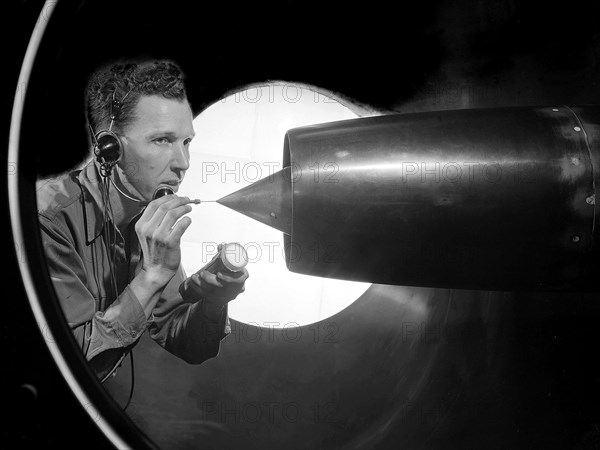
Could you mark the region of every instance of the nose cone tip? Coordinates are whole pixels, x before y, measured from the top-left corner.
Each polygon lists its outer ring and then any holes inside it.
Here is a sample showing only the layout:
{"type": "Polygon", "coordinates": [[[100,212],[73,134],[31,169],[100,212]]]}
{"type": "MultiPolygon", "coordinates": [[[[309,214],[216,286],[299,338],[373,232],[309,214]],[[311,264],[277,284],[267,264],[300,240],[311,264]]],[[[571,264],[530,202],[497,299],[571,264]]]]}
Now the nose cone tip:
{"type": "Polygon", "coordinates": [[[215,201],[220,204],[281,231],[291,235],[292,217],[292,200],[290,170],[288,167],[224,197],[215,201]]]}

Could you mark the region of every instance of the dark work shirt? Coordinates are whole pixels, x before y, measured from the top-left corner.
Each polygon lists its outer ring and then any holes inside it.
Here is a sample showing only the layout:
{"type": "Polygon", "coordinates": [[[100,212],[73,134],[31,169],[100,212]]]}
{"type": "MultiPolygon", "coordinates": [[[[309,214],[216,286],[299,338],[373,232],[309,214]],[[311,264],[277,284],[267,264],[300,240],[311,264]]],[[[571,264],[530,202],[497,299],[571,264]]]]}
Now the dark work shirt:
{"type": "Polygon", "coordinates": [[[230,331],[226,306],[220,318],[209,318],[202,312],[202,298],[191,302],[184,301],[178,291],[179,286],[187,277],[181,266],[163,291],[150,317],[146,317],[142,306],[128,285],[142,267],[141,252],[134,225],[141,212],[131,222],[123,233],[113,224],[111,210],[106,207],[102,194],[103,184],[95,164],[92,160],[84,167],[50,180],[39,180],[37,188],[38,215],[43,245],[51,279],[66,319],[87,359],[102,379],[137,342],[146,329],[154,340],[168,351],[190,363],[198,364],[218,354],[220,342],[230,331]]]}

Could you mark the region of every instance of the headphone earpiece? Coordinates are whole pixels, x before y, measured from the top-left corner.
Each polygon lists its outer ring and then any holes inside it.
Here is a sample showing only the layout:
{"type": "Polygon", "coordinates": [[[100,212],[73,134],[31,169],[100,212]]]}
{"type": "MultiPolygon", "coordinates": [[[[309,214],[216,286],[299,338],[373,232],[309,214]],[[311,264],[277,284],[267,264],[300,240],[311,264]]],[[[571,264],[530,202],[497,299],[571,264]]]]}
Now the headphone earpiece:
{"type": "Polygon", "coordinates": [[[123,147],[119,137],[112,130],[113,125],[121,109],[123,100],[128,96],[131,91],[129,91],[120,101],[116,99],[115,92],[113,92],[110,107],[110,124],[108,128],[95,134],[92,127],[88,122],[88,126],[94,140],[94,152],[97,161],[100,165],[100,172],[103,177],[109,177],[113,167],[120,159],[122,155],[123,147]]]}
{"type": "Polygon", "coordinates": [[[95,147],[94,151],[97,161],[102,164],[108,164],[112,165],[116,163],[120,160],[122,153],[122,146],[119,137],[113,132],[109,130],[103,130],[98,133],[95,138],[95,147]]]}

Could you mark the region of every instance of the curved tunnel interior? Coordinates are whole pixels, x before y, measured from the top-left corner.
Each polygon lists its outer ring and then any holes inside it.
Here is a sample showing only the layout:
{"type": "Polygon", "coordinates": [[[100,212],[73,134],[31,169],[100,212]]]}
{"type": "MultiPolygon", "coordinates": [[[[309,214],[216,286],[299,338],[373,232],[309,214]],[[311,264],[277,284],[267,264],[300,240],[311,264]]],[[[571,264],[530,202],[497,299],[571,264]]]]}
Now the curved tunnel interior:
{"type": "MultiPolygon", "coordinates": [[[[232,334],[223,341],[219,355],[199,366],[191,366],[162,350],[145,335],[135,350],[135,391],[126,413],[143,433],[163,449],[376,448],[593,448],[600,438],[599,425],[600,377],[593,358],[598,349],[597,326],[600,310],[597,294],[578,292],[493,291],[401,286],[365,283],[333,298],[337,307],[326,310],[317,301],[307,308],[315,314],[301,318],[302,296],[273,309],[232,308],[232,334]]],[[[59,3],[40,52],[28,91],[22,147],[35,149],[30,177],[53,175],[84,160],[87,147],[81,104],[85,73],[102,61],[133,55],[169,57],[180,61],[190,80],[190,100],[197,115],[251,85],[273,80],[326,89],[349,109],[336,117],[509,106],[598,104],[600,100],[599,69],[598,31],[589,14],[579,17],[574,6],[565,12],[547,5],[547,21],[539,21],[536,8],[517,2],[463,1],[412,5],[401,17],[384,8],[359,8],[288,2],[285,16],[271,21],[241,10],[234,14],[216,5],[187,14],[179,36],[157,32],[156,5],[78,4],[59,3]],[[90,23],[106,23],[116,10],[123,24],[118,47],[106,44],[104,34],[90,32],[90,23]],[[245,46],[233,48],[220,38],[196,48],[200,31],[218,36],[227,30],[245,46]],[[325,43],[344,34],[349,23],[364,32],[357,40],[330,49],[325,43]],[[287,36],[287,48],[299,50],[291,56],[271,51],[272,35],[287,36]],[[74,126],[68,147],[55,134],[66,122],[74,126]],[[39,124],[39,104],[54,105],[55,111],[39,124]],[[391,55],[404,55],[401,69],[389,62],[391,55]],[[551,33],[565,21],[571,33],[551,33]],[[321,22],[327,16],[346,20],[321,22]]],[[[206,241],[203,224],[217,232],[209,241],[253,239],[230,237],[247,229],[242,216],[227,212],[225,229],[210,216],[210,208],[225,208],[206,204],[207,216],[197,217],[197,236],[190,232],[189,248],[207,261],[212,249],[193,247],[206,241]]],[[[215,153],[199,148],[196,161],[206,170],[221,169],[221,162],[260,162],[259,154],[215,153]]],[[[131,367],[127,359],[116,376],[104,384],[108,395],[122,405],[129,394],[131,367]]],[[[269,267],[256,271],[256,293],[269,289],[269,267]]],[[[256,97],[241,98],[238,108],[257,108],[256,97]]],[[[311,119],[319,118],[328,102],[316,103],[311,119]]],[[[276,158],[262,154],[263,162],[281,162],[282,140],[276,158]]],[[[199,260],[184,255],[188,273],[199,260]]],[[[296,124],[283,118],[278,133],[296,124]]],[[[247,165],[247,182],[254,180],[253,166],[247,165]]],[[[309,294],[321,298],[315,287],[309,294]]],[[[281,288],[295,281],[281,281],[281,288]]]]}
{"type": "MultiPolygon", "coordinates": [[[[372,285],[356,302],[332,317],[309,325],[291,328],[261,327],[232,320],[232,333],[224,342],[218,357],[198,367],[191,367],[157,349],[150,339],[144,339],[136,356],[136,391],[127,412],[136,424],[163,448],[242,448],[263,449],[290,448],[299,443],[305,448],[387,448],[398,443],[404,448],[428,448],[443,445],[457,427],[475,423],[465,443],[475,445],[488,434],[503,435],[507,410],[518,407],[514,399],[505,399],[502,387],[512,376],[505,358],[511,347],[508,330],[513,314],[510,295],[499,293],[442,290],[381,285],[372,285]]],[[[129,386],[114,379],[106,386],[116,399],[126,399],[129,386]]],[[[504,443],[516,440],[516,436],[503,436],[504,443]]],[[[127,380],[128,368],[123,366],[122,380],[127,380]]]]}

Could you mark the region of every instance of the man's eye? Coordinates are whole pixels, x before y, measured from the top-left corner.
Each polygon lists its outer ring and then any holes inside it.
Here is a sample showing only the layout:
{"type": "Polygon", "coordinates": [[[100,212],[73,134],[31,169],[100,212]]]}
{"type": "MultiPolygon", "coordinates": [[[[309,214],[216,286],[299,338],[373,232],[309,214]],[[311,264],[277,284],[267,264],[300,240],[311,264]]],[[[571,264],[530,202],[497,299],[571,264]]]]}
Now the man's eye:
{"type": "Polygon", "coordinates": [[[160,145],[164,145],[169,143],[169,140],[167,138],[161,137],[162,138],[157,138],[152,141],[160,145]]]}
{"type": "Polygon", "coordinates": [[[192,140],[192,138],[188,138],[184,140],[184,145],[186,146],[190,144],[192,140]]]}

